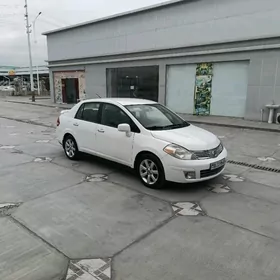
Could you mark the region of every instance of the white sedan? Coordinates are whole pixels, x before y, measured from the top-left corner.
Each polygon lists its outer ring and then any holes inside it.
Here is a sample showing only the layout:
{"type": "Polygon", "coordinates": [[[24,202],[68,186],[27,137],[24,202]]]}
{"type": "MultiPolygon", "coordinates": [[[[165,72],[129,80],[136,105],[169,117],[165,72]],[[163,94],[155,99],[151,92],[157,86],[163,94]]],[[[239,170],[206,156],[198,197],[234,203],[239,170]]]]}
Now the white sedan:
{"type": "Polygon", "coordinates": [[[67,157],[72,160],[77,159],[80,152],[87,153],[126,165],[134,169],[145,186],[152,188],[162,188],[166,181],[181,183],[192,183],[211,179],[221,174],[225,168],[227,152],[218,138],[210,132],[192,125],[164,106],[152,101],[137,99],[107,98],[87,100],[79,103],[70,110],[62,111],[57,121],[57,139],[63,146],[67,157]]]}

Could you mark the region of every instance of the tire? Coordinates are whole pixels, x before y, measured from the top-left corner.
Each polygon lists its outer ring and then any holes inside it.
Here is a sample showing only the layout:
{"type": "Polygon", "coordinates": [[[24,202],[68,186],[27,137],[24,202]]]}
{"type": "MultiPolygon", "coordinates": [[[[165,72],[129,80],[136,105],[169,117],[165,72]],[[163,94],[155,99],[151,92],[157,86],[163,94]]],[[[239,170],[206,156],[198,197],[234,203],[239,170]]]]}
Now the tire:
{"type": "Polygon", "coordinates": [[[66,156],[71,160],[77,160],[79,156],[79,153],[76,141],[75,140],[71,135],[69,135],[65,137],[63,144],[64,151],[66,156]]]}
{"type": "Polygon", "coordinates": [[[155,155],[147,153],[148,154],[145,154],[141,155],[137,161],[136,168],[137,175],[138,175],[142,183],[147,187],[153,189],[160,189],[164,188],[166,182],[165,177],[164,169],[162,164],[161,162],[155,155]]]}

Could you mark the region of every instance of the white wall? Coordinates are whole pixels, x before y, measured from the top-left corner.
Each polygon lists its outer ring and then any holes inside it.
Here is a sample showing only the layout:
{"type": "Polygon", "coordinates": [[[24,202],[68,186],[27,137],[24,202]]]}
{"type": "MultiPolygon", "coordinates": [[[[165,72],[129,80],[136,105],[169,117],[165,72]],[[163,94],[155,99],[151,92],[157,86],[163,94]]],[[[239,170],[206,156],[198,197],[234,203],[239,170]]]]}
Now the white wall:
{"type": "Polygon", "coordinates": [[[167,76],[166,99],[166,105],[171,109],[177,113],[183,113],[192,114],[194,110],[194,96],[195,80],[196,64],[191,64],[189,65],[180,65],[168,66],[167,71],[167,76]]]}
{"type": "Polygon", "coordinates": [[[248,79],[248,72],[249,62],[244,61],[240,62],[235,62],[215,63],[213,69],[212,92],[211,104],[210,111],[211,115],[224,116],[241,117],[245,116],[246,101],[247,97],[248,79]]]}
{"type": "Polygon", "coordinates": [[[47,39],[48,43],[48,53],[50,61],[124,53],[137,52],[167,48],[207,44],[229,41],[252,39],[258,37],[279,35],[279,24],[280,4],[279,0],[200,0],[196,1],[186,1],[182,4],[168,6],[164,8],[103,22],[49,35],[47,39]]]}

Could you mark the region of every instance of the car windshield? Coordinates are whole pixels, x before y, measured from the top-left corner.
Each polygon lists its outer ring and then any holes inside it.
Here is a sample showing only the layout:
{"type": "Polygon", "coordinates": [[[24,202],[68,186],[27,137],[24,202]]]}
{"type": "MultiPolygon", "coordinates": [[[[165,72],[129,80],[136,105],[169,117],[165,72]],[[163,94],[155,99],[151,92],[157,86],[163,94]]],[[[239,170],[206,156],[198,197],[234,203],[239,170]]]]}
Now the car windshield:
{"type": "Polygon", "coordinates": [[[189,124],[171,111],[165,107],[159,104],[139,104],[137,105],[129,105],[125,106],[130,112],[146,129],[151,130],[168,130],[186,127],[190,125],[189,124]]]}

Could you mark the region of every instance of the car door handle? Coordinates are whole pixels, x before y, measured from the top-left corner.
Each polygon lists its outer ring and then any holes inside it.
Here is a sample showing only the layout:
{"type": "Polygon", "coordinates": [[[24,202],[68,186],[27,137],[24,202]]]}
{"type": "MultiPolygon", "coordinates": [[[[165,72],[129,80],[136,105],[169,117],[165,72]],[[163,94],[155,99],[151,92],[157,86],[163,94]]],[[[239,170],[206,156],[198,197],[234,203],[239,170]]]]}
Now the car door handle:
{"type": "Polygon", "coordinates": [[[103,133],[106,132],[102,129],[98,129],[99,134],[100,133],[103,133]]]}
{"type": "Polygon", "coordinates": [[[75,126],[79,126],[79,124],[77,123],[72,124],[75,126]]]}

